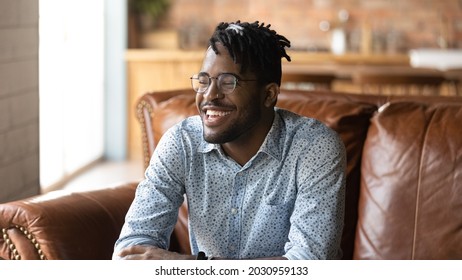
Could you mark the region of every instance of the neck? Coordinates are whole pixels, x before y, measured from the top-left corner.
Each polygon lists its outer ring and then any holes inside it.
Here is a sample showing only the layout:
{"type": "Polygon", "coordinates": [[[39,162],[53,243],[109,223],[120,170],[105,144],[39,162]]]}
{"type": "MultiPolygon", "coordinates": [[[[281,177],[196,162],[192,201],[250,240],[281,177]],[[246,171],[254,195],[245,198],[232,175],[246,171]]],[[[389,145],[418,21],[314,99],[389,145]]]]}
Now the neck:
{"type": "Polygon", "coordinates": [[[254,129],[251,133],[243,135],[236,139],[230,142],[225,143],[221,145],[225,153],[239,164],[243,166],[258,152],[272,126],[274,118],[274,110],[271,117],[267,117],[264,124],[254,129]]]}

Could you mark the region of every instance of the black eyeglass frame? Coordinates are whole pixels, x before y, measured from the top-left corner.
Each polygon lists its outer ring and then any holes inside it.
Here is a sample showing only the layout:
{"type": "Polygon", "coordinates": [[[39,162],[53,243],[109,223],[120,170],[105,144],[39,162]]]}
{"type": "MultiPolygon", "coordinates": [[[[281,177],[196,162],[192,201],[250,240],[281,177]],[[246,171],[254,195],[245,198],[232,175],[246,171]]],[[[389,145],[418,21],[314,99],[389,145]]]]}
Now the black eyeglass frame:
{"type": "Polygon", "coordinates": [[[256,79],[243,79],[241,78],[237,75],[233,73],[220,73],[217,77],[213,77],[208,74],[209,73],[204,72],[200,72],[196,74],[194,74],[191,78],[190,76],[191,84],[191,85],[193,89],[196,93],[201,94],[205,93],[209,88],[212,83],[212,79],[216,79],[217,83],[218,90],[224,94],[229,94],[233,93],[239,82],[244,81],[244,82],[249,81],[259,81],[256,79]],[[226,75],[234,77],[233,88],[225,91],[223,90],[222,79],[219,78],[221,77],[226,77],[226,75]],[[202,88],[202,91],[200,87],[195,88],[194,84],[194,80],[199,80],[199,79],[201,75],[208,78],[208,82],[207,86],[202,88]]]}

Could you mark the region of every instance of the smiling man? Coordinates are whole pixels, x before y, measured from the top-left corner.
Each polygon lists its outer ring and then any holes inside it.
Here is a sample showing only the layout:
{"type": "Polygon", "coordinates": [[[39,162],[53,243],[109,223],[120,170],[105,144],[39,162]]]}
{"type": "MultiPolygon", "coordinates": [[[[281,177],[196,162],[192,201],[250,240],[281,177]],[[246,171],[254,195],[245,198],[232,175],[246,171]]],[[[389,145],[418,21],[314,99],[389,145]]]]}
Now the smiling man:
{"type": "Polygon", "coordinates": [[[281,80],[281,58],[290,59],[285,50],[291,43],[265,24],[237,22],[219,24],[211,38],[199,73],[191,77],[192,88],[195,92],[199,116],[190,117],[173,127],[164,134],[153,155],[144,180],[138,186],[135,199],[128,212],[120,236],[115,245],[113,259],[335,259],[341,257],[340,242],[343,225],[346,157],[343,143],[336,133],[318,121],[275,107],[281,80]],[[192,255],[182,255],[167,251],[170,236],[176,222],[179,208],[186,196],[188,205],[190,240],[192,255]]]}

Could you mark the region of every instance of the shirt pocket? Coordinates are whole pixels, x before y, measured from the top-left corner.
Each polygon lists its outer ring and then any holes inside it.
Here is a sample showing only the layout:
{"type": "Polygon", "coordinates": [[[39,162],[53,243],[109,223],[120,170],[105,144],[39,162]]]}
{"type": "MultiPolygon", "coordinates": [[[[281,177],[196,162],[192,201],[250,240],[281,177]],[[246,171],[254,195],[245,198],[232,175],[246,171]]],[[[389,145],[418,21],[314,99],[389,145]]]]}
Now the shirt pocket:
{"type": "Polygon", "coordinates": [[[265,226],[275,226],[275,224],[281,225],[285,225],[289,224],[289,220],[292,214],[294,207],[295,201],[295,197],[285,196],[281,195],[277,196],[271,196],[265,197],[264,201],[260,206],[260,214],[259,212],[260,217],[264,217],[268,220],[268,224],[265,226]]]}
{"type": "Polygon", "coordinates": [[[286,201],[288,202],[277,204],[269,204],[265,202],[261,204],[260,210],[260,214],[264,215],[262,216],[272,217],[274,218],[279,217],[280,219],[284,219],[290,217],[294,207],[294,202],[292,201],[286,201]]]}
{"type": "Polygon", "coordinates": [[[265,204],[269,206],[285,206],[293,204],[296,198],[297,193],[295,189],[282,186],[277,186],[275,187],[271,187],[266,189],[264,193],[264,200],[263,198],[264,204],[265,204]]]}

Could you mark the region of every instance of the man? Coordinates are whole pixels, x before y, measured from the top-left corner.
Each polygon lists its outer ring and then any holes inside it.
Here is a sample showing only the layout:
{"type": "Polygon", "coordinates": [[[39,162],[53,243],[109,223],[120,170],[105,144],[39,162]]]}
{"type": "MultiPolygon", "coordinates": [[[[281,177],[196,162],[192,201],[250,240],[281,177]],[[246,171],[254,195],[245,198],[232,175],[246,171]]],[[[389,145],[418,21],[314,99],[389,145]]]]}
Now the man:
{"type": "Polygon", "coordinates": [[[197,259],[211,258],[218,259],[332,259],[341,257],[340,242],[343,225],[346,154],[343,143],[335,132],[316,120],[303,117],[275,107],[281,79],[281,57],[291,61],[284,48],[291,46],[288,40],[263,24],[238,22],[219,24],[210,40],[200,72],[191,77],[199,115],[186,119],[166,132],[154,152],[144,180],[138,187],[135,199],[127,214],[126,221],[114,251],[114,259],[197,259]],[[188,203],[190,240],[192,255],[182,255],[167,251],[170,235],[176,222],[178,211],[185,195],[188,203]]]}

